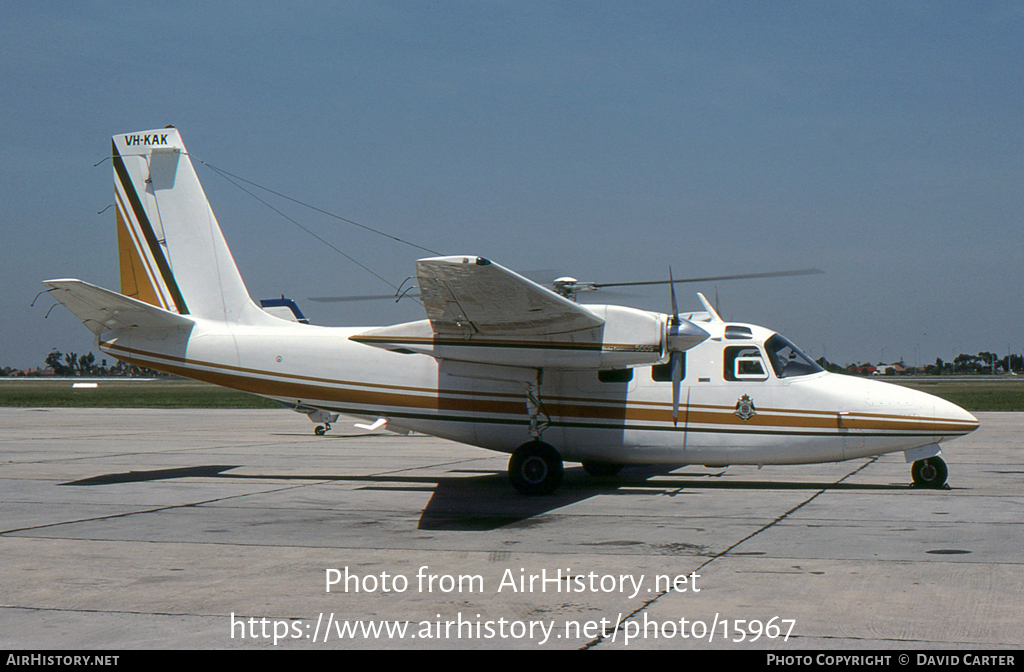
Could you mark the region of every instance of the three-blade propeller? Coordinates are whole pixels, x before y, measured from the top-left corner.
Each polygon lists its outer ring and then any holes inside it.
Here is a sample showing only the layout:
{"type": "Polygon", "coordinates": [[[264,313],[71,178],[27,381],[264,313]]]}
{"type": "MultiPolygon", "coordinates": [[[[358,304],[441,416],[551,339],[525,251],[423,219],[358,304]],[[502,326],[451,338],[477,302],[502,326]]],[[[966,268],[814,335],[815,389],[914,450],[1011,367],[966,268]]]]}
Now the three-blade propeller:
{"type": "Polygon", "coordinates": [[[679,401],[682,377],[683,351],[673,348],[674,341],[678,341],[680,324],[674,281],[671,266],[669,266],[669,282],[672,312],[668,322],[668,347],[670,354],[669,362],[671,375],[673,407],[672,414],[674,426],[678,426],[678,417],[679,401]]]}

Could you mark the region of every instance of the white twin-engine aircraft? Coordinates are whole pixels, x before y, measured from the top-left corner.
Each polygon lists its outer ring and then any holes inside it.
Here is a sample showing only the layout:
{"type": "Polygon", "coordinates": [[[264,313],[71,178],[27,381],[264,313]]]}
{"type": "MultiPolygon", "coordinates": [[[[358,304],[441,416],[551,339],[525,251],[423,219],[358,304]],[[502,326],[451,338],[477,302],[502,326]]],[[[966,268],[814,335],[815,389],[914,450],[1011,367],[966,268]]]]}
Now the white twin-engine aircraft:
{"type": "Polygon", "coordinates": [[[780,334],[758,326],[724,322],[702,295],[705,312],[678,314],[663,314],[614,305],[581,305],[480,256],[435,257],[416,261],[417,282],[428,319],[384,328],[331,328],[300,323],[273,315],[252,302],[176,129],[166,129],[113,136],[113,152],[121,290],[120,294],[74,279],[46,280],[51,295],[70,309],[96,336],[99,349],[123,361],[264,396],[310,415],[321,434],[341,414],[365,421],[362,428],[424,433],[510,454],[509,478],[522,494],[547,494],[560,485],[564,461],[580,462],[591,475],[612,476],[625,465],[757,465],[831,462],[904,451],[916,485],[942,487],[948,477],[939,442],[976,430],[977,418],[950,402],[890,384],[827,373],[780,334]]]}

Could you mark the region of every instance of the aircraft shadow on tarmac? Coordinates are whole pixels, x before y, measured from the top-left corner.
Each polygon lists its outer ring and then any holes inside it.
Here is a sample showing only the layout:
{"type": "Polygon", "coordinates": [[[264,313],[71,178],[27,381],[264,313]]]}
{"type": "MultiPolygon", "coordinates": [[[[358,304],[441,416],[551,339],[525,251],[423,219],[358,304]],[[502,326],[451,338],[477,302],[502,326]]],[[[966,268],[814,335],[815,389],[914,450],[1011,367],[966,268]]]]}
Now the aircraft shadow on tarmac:
{"type": "Polygon", "coordinates": [[[790,490],[907,491],[908,485],[828,482],[749,480],[722,479],[723,472],[672,476],[673,467],[638,467],[625,469],[616,477],[598,478],[590,476],[579,467],[566,469],[563,482],[555,494],[537,497],[525,497],[514,491],[503,472],[480,470],[450,470],[451,476],[424,476],[389,474],[351,476],[347,475],[243,474],[226,473],[243,465],[202,465],[200,466],[107,474],[65,483],[61,485],[92,486],[196,477],[256,480],[342,481],[367,484],[359,489],[433,493],[419,520],[418,530],[487,531],[511,525],[531,525],[538,516],[598,495],[626,496],[660,494],[664,496],[675,496],[687,490],[790,490]]]}

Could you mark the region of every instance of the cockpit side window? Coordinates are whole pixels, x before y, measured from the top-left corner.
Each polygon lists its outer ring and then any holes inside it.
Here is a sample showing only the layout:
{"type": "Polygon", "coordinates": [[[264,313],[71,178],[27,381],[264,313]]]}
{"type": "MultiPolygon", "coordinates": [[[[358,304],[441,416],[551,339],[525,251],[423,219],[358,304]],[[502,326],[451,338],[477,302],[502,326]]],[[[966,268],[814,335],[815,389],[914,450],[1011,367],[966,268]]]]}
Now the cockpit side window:
{"type": "Polygon", "coordinates": [[[731,346],[725,348],[723,360],[724,361],[723,376],[728,381],[737,381],[766,380],[769,375],[760,349],[755,346],[731,346]]]}
{"type": "Polygon", "coordinates": [[[775,334],[765,342],[765,347],[774,372],[778,378],[783,378],[807,375],[823,371],[821,367],[781,335],[775,334]]]}

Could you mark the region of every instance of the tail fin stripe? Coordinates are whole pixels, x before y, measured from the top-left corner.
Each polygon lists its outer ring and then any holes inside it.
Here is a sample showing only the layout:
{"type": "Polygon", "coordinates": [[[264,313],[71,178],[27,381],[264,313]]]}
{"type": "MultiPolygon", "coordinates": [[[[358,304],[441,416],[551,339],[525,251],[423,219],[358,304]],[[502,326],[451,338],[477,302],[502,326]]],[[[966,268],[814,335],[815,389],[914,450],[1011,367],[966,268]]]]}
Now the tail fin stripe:
{"type": "Polygon", "coordinates": [[[129,225],[121,194],[115,189],[118,234],[119,258],[121,281],[121,294],[137,299],[168,310],[167,302],[162,293],[157,287],[152,269],[147,258],[140,252],[140,245],[134,227],[129,225]]]}
{"type": "Polygon", "coordinates": [[[169,292],[179,314],[188,315],[189,311],[172,272],[158,241],[125,166],[123,159],[117,149],[116,144],[112,142],[113,160],[116,173],[123,189],[128,199],[137,221],[159,270],[162,278],[169,292]]]}
{"type": "Polygon", "coordinates": [[[171,298],[169,292],[163,285],[158,272],[154,269],[154,265],[146,251],[147,247],[140,238],[140,228],[130,215],[131,211],[125,201],[125,196],[115,183],[115,196],[118,212],[122,218],[129,236],[133,254],[141,260],[144,267],[148,283],[152,288],[156,297],[156,302],[152,304],[167,310],[176,310],[171,304],[171,298]]]}

